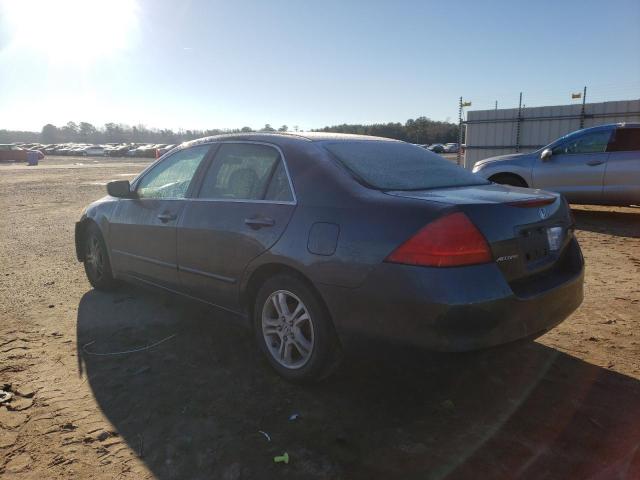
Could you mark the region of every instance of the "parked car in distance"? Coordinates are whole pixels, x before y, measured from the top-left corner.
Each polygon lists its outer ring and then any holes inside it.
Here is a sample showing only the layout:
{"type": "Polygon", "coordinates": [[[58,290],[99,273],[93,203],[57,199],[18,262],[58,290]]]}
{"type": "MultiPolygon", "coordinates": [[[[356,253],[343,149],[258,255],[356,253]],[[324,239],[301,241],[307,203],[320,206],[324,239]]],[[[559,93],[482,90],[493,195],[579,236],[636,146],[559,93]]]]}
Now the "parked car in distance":
{"type": "Polygon", "coordinates": [[[145,157],[154,158],[156,154],[156,148],[155,144],[144,144],[146,145],[141,145],[135,148],[128,151],[127,156],[141,157],[145,157]]]}
{"type": "Polygon", "coordinates": [[[437,144],[433,144],[426,148],[429,150],[435,153],[444,153],[444,146],[443,144],[435,143],[437,144]]]}
{"type": "Polygon", "coordinates": [[[445,153],[457,153],[459,149],[460,148],[458,143],[447,143],[443,146],[444,152],[445,153]]]}
{"type": "Polygon", "coordinates": [[[35,152],[38,156],[38,160],[42,160],[44,158],[44,154],[38,150],[29,150],[13,144],[0,144],[0,162],[26,162],[28,158],[29,153],[35,152]]]}
{"type": "Polygon", "coordinates": [[[72,147],[70,149],[67,153],[68,155],[73,156],[84,156],[84,153],[88,145],[80,144],[82,145],[75,145],[72,147]]]}
{"type": "Polygon", "coordinates": [[[165,154],[177,146],[173,144],[169,144],[161,147],[157,149],[156,157],[158,158],[165,154]]]}
{"type": "Polygon", "coordinates": [[[139,148],[142,148],[139,146],[134,146],[133,148],[129,149],[126,153],[127,156],[131,156],[132,157],[137,156],[137,153],[136,153],[139,148]]]}
{"type": "Polygon", "coordinates": [[[105,149],[103,146],[99,145],[94,145],[86,147],[83,150],[83,154],[86,156],[104,156],[105,154],[105,149]]]}
{"type": "Polygon", "coordinates": [[[132,145],[126,144],[115,145],[110,147],[111,148],[106,149],[106,155],[114,157],[123,156],[127,156],[128,152],[136,147],[132,145]]]}
{"type": "Polygon", "coordinates": [[[63,145],[63,146],[57,149],[56,148],[55,154],[60,155],[69,155],[73,147],[69,145],[63,145]]]}
{"type": "Polygon", "coordinates": [[[544,189],[561,193],[572,203],[583,204],[625,205],[640,205],[640,123],[621,123],[596,126],[571,133],[534,152],[501,156],[489,158],[476,163],[472,171],[496,183],[544,189]]]}
{"type": "Polygon", "coordinates": [[[50,145],[49,145],[44,148],[43,153],[47,154],[54,154],[57,148],[59,148],[59,146],[54,144],[50,145]]]}
{"type": "Polygon", "coordinates": [[[368,335],[438,350],[461,351],[488,347],[539,334],[558,324],[581,304],[583,292],[583,261],[566,201],[558,194],[493,184],[424,149],[398,141],[373,137],[321,133],[287,134],[252,133],[211,137],[185,143],[148,167],[132,181],[109,182],[107,196],[88,206],[76,225],[76,251],[91,284],[98,289],[113,289],[120,279],[143,283],[215,305],[246,321],[270,364],[281,376],[294,381],[316,380],[327,375],[336,365],[345,342],[351,335],[368,335]]]}

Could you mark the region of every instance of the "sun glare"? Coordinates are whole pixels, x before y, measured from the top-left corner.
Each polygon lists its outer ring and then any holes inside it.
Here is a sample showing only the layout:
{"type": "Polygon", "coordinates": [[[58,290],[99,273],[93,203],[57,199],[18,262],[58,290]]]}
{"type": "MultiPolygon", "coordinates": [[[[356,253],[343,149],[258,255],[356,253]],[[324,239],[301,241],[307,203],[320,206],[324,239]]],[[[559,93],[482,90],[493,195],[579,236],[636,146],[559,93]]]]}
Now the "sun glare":
{"type": "Polygon", "coordinates": [[[128,47],[137,23],[137,0],[8,0],[1,3],[9,36],[8,47],[20,51],[29,50],[44,53],[52,61],[71,61],[81,63],[87,63],[103,57],[111,55],[128,47]]]}

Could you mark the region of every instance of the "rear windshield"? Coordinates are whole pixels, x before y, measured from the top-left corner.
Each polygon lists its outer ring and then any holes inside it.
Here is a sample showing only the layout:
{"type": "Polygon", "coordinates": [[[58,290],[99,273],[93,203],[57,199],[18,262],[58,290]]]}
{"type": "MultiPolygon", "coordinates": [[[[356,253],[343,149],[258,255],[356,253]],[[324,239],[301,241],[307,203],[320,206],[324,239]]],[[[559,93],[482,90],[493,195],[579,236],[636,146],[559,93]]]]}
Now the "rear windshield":
{"type": "Polygon", "coordinates": [[[326,142],[322,145],[328,150],[360,181],[373,188],[384,190],[418,190],[488,184],[485,179],[462,168],[438,155],[423,148],[400,142],[372,141],[342,141],[340,142],[326,142]]]}

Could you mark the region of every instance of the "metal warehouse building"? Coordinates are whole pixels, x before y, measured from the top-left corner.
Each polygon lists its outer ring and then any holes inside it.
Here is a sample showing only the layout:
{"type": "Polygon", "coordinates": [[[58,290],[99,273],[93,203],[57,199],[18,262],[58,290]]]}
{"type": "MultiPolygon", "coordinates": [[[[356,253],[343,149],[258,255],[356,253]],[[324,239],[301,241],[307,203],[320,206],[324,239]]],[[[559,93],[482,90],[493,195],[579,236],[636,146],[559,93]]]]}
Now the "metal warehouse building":
{"type": "Polygon", "coordinates": [[[467,112],[466,131],[466,146],[464,167],[470,170],[477,161],[493,156],[519,152],[528,152],[543,147],[559,137],[579,129],[608,123],[629,122],[640,122],[640,100],[629,100],[598,103],[564,105],[518,109],[520,108],[471,111],[467,112]]]}

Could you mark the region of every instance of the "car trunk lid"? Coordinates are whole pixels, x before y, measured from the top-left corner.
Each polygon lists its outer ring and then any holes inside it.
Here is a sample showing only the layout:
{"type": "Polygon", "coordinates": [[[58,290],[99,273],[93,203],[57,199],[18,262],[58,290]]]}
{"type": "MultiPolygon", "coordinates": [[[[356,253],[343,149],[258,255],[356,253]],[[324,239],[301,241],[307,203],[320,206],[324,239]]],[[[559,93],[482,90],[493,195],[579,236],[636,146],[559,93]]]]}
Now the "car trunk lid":
{"type": "Polygon", "coordinates": [[[515,281],[541,272],[553,266],[558,260],[573,234],[573,227],[569,207],[559,194],[523,188],[492,184],[485,185],[437,189],[421,191],[391,191],[386,193],[394,196],[447,204],[460,211],[464,212],[485,237],[490,246],[493,258],[508,281],[515,281]]]}

